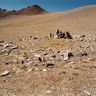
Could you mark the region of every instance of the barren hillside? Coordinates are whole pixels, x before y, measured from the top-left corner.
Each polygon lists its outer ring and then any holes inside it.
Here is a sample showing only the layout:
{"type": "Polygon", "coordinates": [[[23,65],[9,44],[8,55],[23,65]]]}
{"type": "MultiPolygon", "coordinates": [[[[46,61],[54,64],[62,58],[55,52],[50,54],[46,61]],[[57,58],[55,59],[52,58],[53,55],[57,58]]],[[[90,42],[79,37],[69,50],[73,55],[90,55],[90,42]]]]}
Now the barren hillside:
{"type": "Polygon", "coordinates": [[[50,12],[45,14],[37,15],[17,16],[13,16],[6,18],[0,19],[0,96],[96,96],[96,14],[95,16],[96,12],[95,13],[96,6],[94,5],[95,6],[90,6],[79,8],[65,12],[50,12]]]}
{"type": "Polygon", "coordinates": [[[42,8],[38,5],[31,5],[33,6],[29,6],[25,8],[23,8],[19,10],[10,10],[10,11],[5,9],[1,9],[0,7],[0,18],[3,18],[13,16],[14,16],[18,15],[16,16],[21,15],[36,15],[46,13],[48,12],[42,8]]]}
{"type": "Polygon", "coordinates": [[[29,35],[29,36],[33,33],[38,33],[42,34],[42,33],[46,34],[47,32],[47,34],[51,32],[53,32],[57,29],[61,29],[63,31],[69,31],[73,33],[79,34],[80,32],[80,34],[84,33],[85,34],[90,33],[88,34],[93,33],[93,34],[96,33],[96,21],[95,23],[96,16],[92,14],[94,13],[92,12],[95,12],[95,6],[92,6],[90,7],[77,9],[75,11],[73,10],[69,12],[67,12],[63,13],[65,12],[58,13],[60,12],[54,13],[50,13],[41,15],[33,16],[21,16],[17,17],[15,16],[1,20],[0,21],[0,28],[2,36],[7,34],[8,32],[8,35],[11,35],[16,33],[16,34],[18,37],[17,32],[18,34],[25,35],[29,35]],[[85,12],[85,14],[87,10],[88,11],[89,11],[87,15],[81,14],[79,13],[85,12]],[[86,9],[88,8],[88,10],[86,9]],[[84,9],[85,11],[83,11],[84,9]],[[89,10],[90,9],[92,10],[89,10]]]}

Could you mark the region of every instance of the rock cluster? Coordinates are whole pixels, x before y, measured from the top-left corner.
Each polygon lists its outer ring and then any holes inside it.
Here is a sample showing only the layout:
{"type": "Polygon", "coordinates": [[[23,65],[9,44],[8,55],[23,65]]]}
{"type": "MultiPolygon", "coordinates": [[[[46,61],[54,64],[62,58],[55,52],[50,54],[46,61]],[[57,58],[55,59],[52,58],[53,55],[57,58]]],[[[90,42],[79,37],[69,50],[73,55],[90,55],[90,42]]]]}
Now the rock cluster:
{"type": "Polygon", "coordinates": [[[18,46],[12,42],[8,42],[6,41],[0,40],[0,54],[4,53],[8,54],[12,52],[14,50],[18,49],[18,46]]]}
{"type": "Polygon", "coordinates": [[[61,39],[59,38],[69,39],[73,39],[73,38],[70,33],[71,32],[63,32],[58,29],[57,30],[55,34],[50,33],[50,38],[61,39]]]}
{"type": "MultiPolygon", "coordinates": [[[[82,57],[88,56],[90,53],[95,52],[96,52],[96,38],[95,36],[91,36],[81,35],[83,36],[72,35],[68,32],[62,32],[58,30],[57,31],[54,35],[52,34],[50,34],[50,38],[49,41],[51,38],[64,39],[68,39],[69,42],[71,38],[72,40],[70,41],[75,42],[75,41],[80,42],[76,45],[68,47],[70,48],[64,49],[63,48],[65,47],[63,47],[59,49],[56,48],[51,45],[47,45],[42,47],[43,46],[37,47],[36,43],[38,41],[42,40],[44,43],[43,36],[42,39],[37,39],[41,37],[37,36],[31,36],[29,37],[33,39],[33,41],[27,41],[32,43],[32,46],[23,47],[14,43],[15,42],[4,41],[6,40],[0,40],[0,56],[6,56],[6,53],[11,59],[5,62],[6,65],[14,64],[13,65],[18,64],[19,66],[21,69],[26,69],[27,67],[28,72],[30,72],[34,70],[38,70],[38,66],[43,66],[44,69],[42,69],[44,72],[47,71],[47,68],[52,68],[59,62],[67,63],[66,62],[70,65],[70,64],[74,64],[75,62],[71,60],[71,58],[82,57]],[[27,48],[27,47],[30,48],[28,50],[27,48]],[[10,56],[13,56],[12,59],[10,56]],[[31,49],[32,47],[32,51],[31,49]],[[35,41],[36,39],[36,42],[35,41]],[[11,55],[10,54],[11,52],[11,55]]],[[[9,71],[6,71],[3,73],[5,77],[8,73],[9,75],[9,71]]],[[[18,68],[12,68],[18,73],[19,71],[18,72],[18,68]]],[[[24,42],[24,40],[20,42],[24,42]]],[[[16,67],[18,65],[14,66],[16,67]]]]}

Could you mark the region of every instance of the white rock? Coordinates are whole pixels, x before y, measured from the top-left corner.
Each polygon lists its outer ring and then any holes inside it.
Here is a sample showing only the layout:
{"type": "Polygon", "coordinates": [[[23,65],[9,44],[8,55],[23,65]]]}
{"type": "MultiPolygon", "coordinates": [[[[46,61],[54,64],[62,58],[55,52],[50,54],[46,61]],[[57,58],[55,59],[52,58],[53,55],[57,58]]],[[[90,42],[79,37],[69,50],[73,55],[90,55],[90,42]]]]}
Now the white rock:
{"type": "Polygon", "coordinates": [[[64,61],[69,60],[67,59],[71,59],[69,58],[73,56],[73,55],[71,51],[66,51],[64,54],[64,61]]]}
{"type": "Polygon", "coordinates": [[[32,68],[29,68],[28,71],[28,73],[32,71],[32,68]]]}
{"type": "Polygon", "coordinates": [[[84,94],[85,92],[88,96],[92,96],[91,95],[88,91],[84,91],[84,94]]]}
{"type": "Polygon", "coordinates": [[[38,57],[42,57],[41,56],[40,54],[36,54],[35,52],[34,57],[40,58],[38,57]]]}
{"type": "Polygon", "coordinates": [[[79,39],[80,37],[80,35],[73,35],[73,39],[79,39]]]}
{"type": "Polygon", "coordinates": [[[64,53],[64,61],[65,61],[69,59],[68,54],[69,53],[64,53]]]}
{"type": "Polygon", "coordinates": [[[54,35],[54,39],[58,39],[58,36],[56,35],[54,35]]]}
{"type": "Polygon", "coordinates": [[[47,93],[48,94],[52,93],[53,92],[49,90],[45,92],[47,93]]]}
{"type": "Polygon", "coordinates": [[[25,57],[20,57],[19,60],[25,60],[25,57]]]}
{"type": "Polygon", "coordinates": [[[18,46],[14,45],[16,46],[11,47],[12,51],[14,49],[18,49],[18,46]]]}
{"type": "Polygon", "coordinates": [[[75,64],[75,62],[70,62],[67,64],[71,64],[69,65],[74,64],[75,64]]]}
{"type": "Polygon", "coordinates": [[[4,49],[10,46],[11,45],[7,43],[7,44],[4,45],[4,49]]]}
{"type": "Polygon", "coordinates": [[[10,72],[7,70],[5,70],[2,74],[1,72],[1,76],[5,76],[9,74],[10,72]]]}
{"type": "Polygon", "coordinates": [[[46,69],[41,70],[44,72],[45,72],[48,70],[46,69]]]}

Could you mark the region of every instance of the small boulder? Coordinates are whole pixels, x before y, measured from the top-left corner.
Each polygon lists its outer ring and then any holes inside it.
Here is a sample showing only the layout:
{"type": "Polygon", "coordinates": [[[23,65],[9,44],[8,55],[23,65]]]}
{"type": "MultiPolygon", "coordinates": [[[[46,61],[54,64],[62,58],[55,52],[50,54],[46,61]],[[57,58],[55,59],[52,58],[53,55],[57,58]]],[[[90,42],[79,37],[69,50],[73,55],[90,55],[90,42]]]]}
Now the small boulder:
{"type": "Polygon", "coordinates": [[[5,70],[2,74],[1,72],[1,76],[5,76],[9,74],[10,72],[7,70],[5,70]]]}
{"type": "Polygon", "coordinates": [[[10,44],[6,43],[8,44],[4,44],[4,49],[10,47],[10,44]]]}
{"type": "Polygon", "coordinates": [[[48,94],[51,94],[53,92],[49,90],[45,92],[48,94]]]}
{"type": "Polygon", "coordinates": [[[46,69],[42,69],[43,72],[46,72],[48,70],[46,69]]]}
{"type": "Polygon", "coordinates": [[[40,57],[38,57],[38,60],[41,62],[44,60],[40,57]]]}
{"type": "Polygon", "coordinates": [[[50,34],[50,38],[53,38],[54,36],[51,32],[50,34]]]}
{"type": "Polygon", "coordinates": [[[11,47],[11,50],[18,49],[18,47],[19,46],[15,45],[11,47]]]}
{"type": "Polygon", "coordinates": [[[70,39],[74,39],[73,38],[69,32],[66,32],[66,38],[70,39]]]}
{"type": "Polygon", "coordinates": [[[4,40],[0,40],[0,43],[4,43],[4,40]]]}
{"type": "Polygon", "coordinates": [[[41,57],[41,55],[36,53],[35,52],[34,57],[37,58],[41,57]]]}
{"type": "Polygon", "coordinates": [[[34,68],[29,68],[28,71],[29,74],[33,69],[34,68]]]}
{"type": "Polygon", "coordinates": [[[64,54],[64,61],[65,61],[69,59],[70,59],[70,57],[74,56],[72,52],[70,51],[66,51],[64,54]]]}
{"type": "Polygon", "coordinates": [[[23,64],[27,61],[26,57],[20,57],[19,60],[21,64],[23,64]]]}
{"type": "Polygon", "coordinates": [[[39,38],[36,36],[30,36],[30,38],[34,39],[32,40],[37,40],[39,38]]]}
{"type": "Polygon", "coordinates": [[[55,67],[53,66],[55,65],[51,63],[47,63],[46,67],[51,68],[55,67]]]}
{"type": "Polygon", "coordinates": [[[40,61],[38,62],[41,62],[45,59],[39,54],[34,54],[34,57],[40,61]]]}
{"type": "Polygon", "coordinates": [[[89,54],[85,51],[80,51],[78,55],[81,56],[87,56],[89,54]]]}

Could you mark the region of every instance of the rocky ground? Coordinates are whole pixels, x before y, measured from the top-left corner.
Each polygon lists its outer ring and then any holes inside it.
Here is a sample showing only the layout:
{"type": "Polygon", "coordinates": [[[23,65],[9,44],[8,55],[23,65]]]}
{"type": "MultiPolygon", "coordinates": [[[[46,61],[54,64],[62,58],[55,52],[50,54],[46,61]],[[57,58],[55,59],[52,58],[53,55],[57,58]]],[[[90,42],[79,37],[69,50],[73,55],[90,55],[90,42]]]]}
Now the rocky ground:
{"type": "Polygon", "coordinates": [[[13,41],[11,40],[7,40],[3,38],[0,39],[0,96],[96,96],[96,34],[92,35],[80,35],[72,34],[72,38],[54,38],[57,36],[55,36],[51,38],[49,34],[44,36],[40,35],[33,35],[26,38],[20,38],[13,41]]]}
{"type": "Polygon", "coordinates": [[[14,16],[8,17],[3,19],[2,17],[0,20],[0,96],[96,96],[96,9],[95,11],[96,7],[94,4],[94,6],[90,6],[81,8],[74,9],[67,12],[51,12],[46,14],[30,16],[29,15],[19,16],[14,16]],[[59,33],[57,29],[59,29],[60,33],[59,33]]]}

